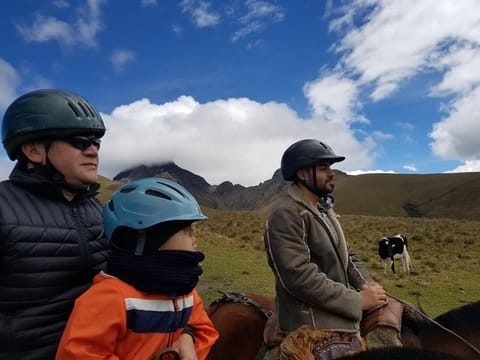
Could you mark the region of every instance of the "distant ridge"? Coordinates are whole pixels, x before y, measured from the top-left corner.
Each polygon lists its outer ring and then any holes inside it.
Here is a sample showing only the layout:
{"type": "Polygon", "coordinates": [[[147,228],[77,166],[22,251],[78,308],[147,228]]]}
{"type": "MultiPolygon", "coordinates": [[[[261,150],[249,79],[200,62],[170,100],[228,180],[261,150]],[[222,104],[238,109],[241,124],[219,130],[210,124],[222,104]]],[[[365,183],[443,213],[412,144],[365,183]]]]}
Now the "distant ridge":
{"type": "Polygon", "coordinates": [[[480,172],[470,172],[468,173],[429,174],[368,174],[352,176],[339,177],[336,182],[335,198],[338,204],[338,208],[344,213],[363,215],[400,216],[442,218],[442,217],[462,219],[480,220],[480,172]]]}
{"type": "MultiPolygon", "coordinates": [[[[470,220],[480,220],[480,172],[439,174],[368,174],[351,176],[336,170],[336,188],[333,194],[336,201],[336,212],[343,214],[406,217],[451,218],[470,220]]],[[[218,185],[211,185],[202,177],[180,167],[172,162],[150,166],[141,165],[121,172],[113,178],[114,183],[109,185],[107,179],[103,179],[100,197],[105,188],[110,192],[122,183],[146,177],[161,177],[170,179],[183,185],[194,195],[202,206],[215,209],[228,210],[255,210],[268,212],[286,193],[288,185],[283,179],[278,169],[271,178],[255,186],[246,187],[226,181],[218,185]]],[[[103,201],[112,195],[104,194],[103,201]]]]}

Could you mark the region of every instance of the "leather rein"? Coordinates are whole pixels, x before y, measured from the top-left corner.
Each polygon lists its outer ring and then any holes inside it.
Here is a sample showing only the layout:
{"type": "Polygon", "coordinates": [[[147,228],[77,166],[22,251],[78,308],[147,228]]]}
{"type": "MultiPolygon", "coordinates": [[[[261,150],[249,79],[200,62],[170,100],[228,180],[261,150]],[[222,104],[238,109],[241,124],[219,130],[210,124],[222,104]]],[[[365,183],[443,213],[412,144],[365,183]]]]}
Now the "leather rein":
{"type": "MultiPolygon", "coordinates": [[[[267,310],[255,301],[249,298],[244,294],[234,291],[222,292],[224,291],[219,291],[223,296],[213,301],[209,306],[218,305],[225,302],[240,303],[253,307],[258,313],[268,319],[273,315],[273,311],[267,310]]],[[[402,300],[390,294],[387,295],[412,309],[419,315],[453,336],[462,342],[476,353],[480,355],[480,350],[467,340],[455,332],[442,325],[433,319],[429,317],[413,307],[409,306],[409,304],[402,300]]],[[[217,307],[215,306],[211,313],[213,314],[217,307]]]]}
{"type": "Polygon", "coordinates": [[[391,297],[396,300],[405,305],[409,306],[410,309],[414,311],[419,315],[422,317],[448,333],[453,336],[458,340],[462,342],[480,356],[480,350],[475,346],[467,340],[455,332],[451,330],[424,314],[420,311],[411,306],[407,303],[396,297],[390,294],[387,296],[391,297]]]}

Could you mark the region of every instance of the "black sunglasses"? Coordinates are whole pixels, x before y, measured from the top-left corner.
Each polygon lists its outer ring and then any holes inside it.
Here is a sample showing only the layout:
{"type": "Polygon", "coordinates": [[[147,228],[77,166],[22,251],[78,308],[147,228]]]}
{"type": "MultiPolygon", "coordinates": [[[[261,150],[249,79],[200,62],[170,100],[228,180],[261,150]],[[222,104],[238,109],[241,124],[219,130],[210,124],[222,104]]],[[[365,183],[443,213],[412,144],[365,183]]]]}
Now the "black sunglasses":
{"type": "Polygon", "coordinates": [[[75,136],[71,137],[62,139],[64,141],[68,143],[73,146],[73,147],[82,151],[86,150],[86,149],[92,145],[96,147],[98,149],[100,148],[101,140],[97,138],[93,137],[79,136],[75,136]]]}

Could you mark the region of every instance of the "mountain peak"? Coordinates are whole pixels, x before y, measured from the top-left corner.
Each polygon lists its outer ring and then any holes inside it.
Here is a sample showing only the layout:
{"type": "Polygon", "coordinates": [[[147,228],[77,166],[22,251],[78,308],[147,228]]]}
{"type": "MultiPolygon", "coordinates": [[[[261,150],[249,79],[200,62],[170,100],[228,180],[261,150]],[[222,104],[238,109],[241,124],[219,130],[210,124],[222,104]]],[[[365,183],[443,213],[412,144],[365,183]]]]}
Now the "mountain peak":
{"type": "MultiPolygon", "coordinates": [[[[476,220],[480,218],[480,203],[477,196],[471,194],[480,194],[480,173],[424,174],[368,174],[352,176],[340,171],[336,170],[334,198],[335,196],[337,213],[361,215],[388,216],[444,217],[476,220]]],[[[126,182],[147,177],[160,177],[170,179],[182,185],[193,194],[201,206],[217,209],[248,210],[270,211],[286,192],[289,183],[282,178],[280,170],[275,171],[272,178],[255,186],[245,187],[226,180],[219,185],[211,186],[204,178],[178,166],[173,161],[154,165],[141,165],[121,172],[112,180],[126,182]]]]}

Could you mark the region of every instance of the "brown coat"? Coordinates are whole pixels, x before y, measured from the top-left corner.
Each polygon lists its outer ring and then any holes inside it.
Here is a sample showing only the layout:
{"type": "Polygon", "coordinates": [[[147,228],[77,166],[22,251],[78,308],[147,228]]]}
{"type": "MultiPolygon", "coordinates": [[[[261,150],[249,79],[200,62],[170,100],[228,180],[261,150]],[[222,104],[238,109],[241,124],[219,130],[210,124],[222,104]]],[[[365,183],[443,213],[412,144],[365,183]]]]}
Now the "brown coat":
{"type": "Polygon", "coordinates": [[[357,268],[355,261],[350,255],[342,230],[333,209],[328,210],[328,216],[334,225],[340,240],[338,246],[334,245],[332,233],[319,210],[310,204],[299,187],[292,183],[286,200],[273,211],[267,223],[264,239],[269,264],[275,276],[277,311],[281,328],[286,331],[292,331],[303,325],[310,325],[315,329],[321,330],[357,332],[362,314],[362,296],[357,290],[368,281],[362,269],[357,268]]]}

